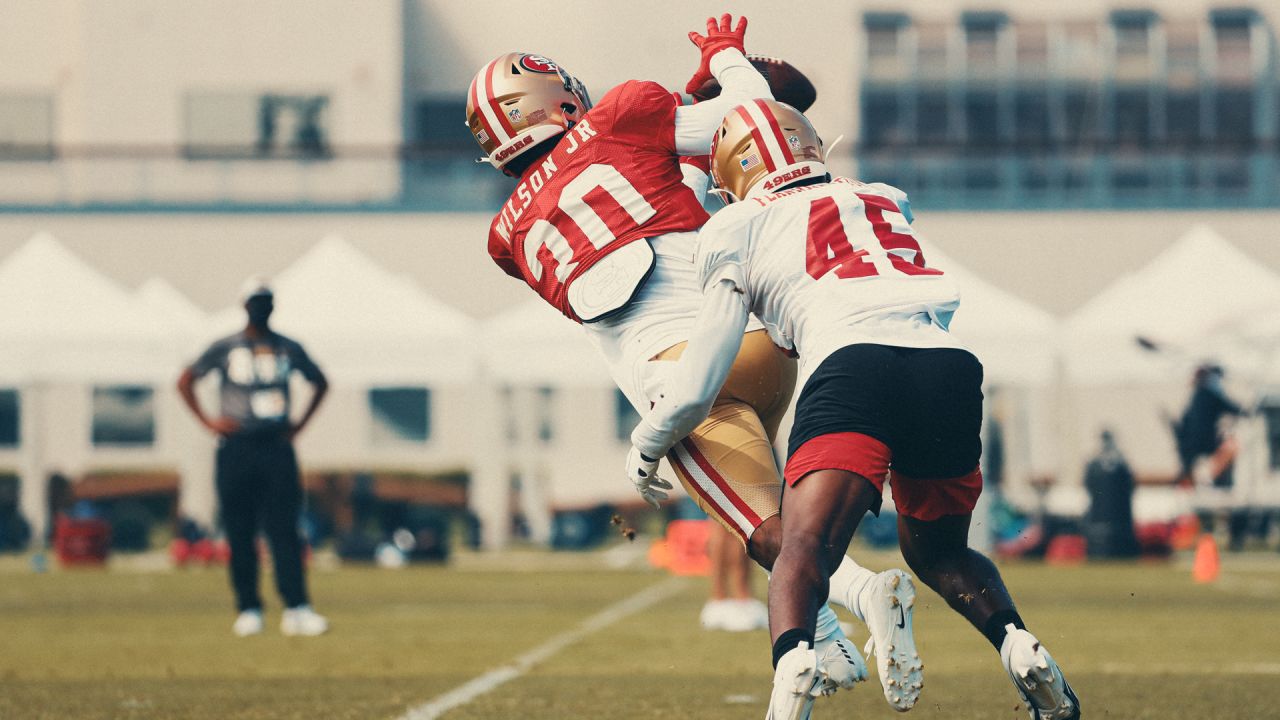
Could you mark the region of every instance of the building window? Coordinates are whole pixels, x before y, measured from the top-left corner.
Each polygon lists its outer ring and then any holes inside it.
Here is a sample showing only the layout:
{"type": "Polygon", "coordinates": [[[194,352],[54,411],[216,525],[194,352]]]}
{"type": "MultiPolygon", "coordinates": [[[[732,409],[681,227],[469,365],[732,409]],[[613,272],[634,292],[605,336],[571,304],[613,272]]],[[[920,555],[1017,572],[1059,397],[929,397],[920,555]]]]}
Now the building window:
{"type": "Polygon", "coordinates": [[[982,147],[992,147],[1001,139],[997,93],[993,91],[979,91],[970,89],[965,98],[965,119],[967,139],[970,144],[982,147]]]}
{"type": "Polygon", "coordinates": [[[94,386],[92,401],[92,429],[91,436],[93,445],[120,446],[152,446],[155,441],[155,406],[153,389],[147,386],[117,385],[117,386],[94,386]]]}
{"type": "Polygon", "coordinates": [[[964,14],[962,19],[965,41],[965,73],[972,79],[979,79],[993,81],[999,78],[1002,72],[1000,65],[1000,31],[1008,19],[1002,12],[971,12],[964,14]]]}
{"type": "Polygon", "coordinates": [[[185,109],[186,149],[188,156],[198,158],[275,158],[318,159],[331,155],[328,122],[329,97],[323,95],[242,93],[194,93],[187,96],[185,109]]]}
{"type": "Polygon", "coordinates": [[[381,387],[368,390],[368,401],[373,424],[372,442],[376,445],[391,445],[407,443],[424,443],[429,439],[431,430],[430,417],[430,390],[424,387],[381,387]]]}
{"type": "Polygon", "coordinates": [[[866,36],[867,65],[864,73],[866,77],[874,81],[896,82],[905,79],[907,75],[907,68],[902,51],[903,30],[909,25],[909,17],[900,13],[867,13],[864,17],[864,25],[866,36]]]}
{"type": "Polygon", "coordinates": [[[509,385],[504,385],[499,388],[499,402],[504,424],[504,433],[506,440],[510,443],[516,443],[520,437],[518,411],[516,405],[514,388],[509,385]]]}
{"type": "Polygon", "coordinates": [[[1212,20],[1215,55],[1212,66],[1215,71],[1215,80],[1221,85],[1247,86],[1253,82],[1253,50],[1251,40],[1254,11],[1247,9],[1239,10],[1220,10],[1213,13],[1212,20]]]}
{"type": "Polygon", "coordinates": [[[1166,133],[1170,142],[1177,145],[1193,145],[1201,139],[1201,103],[1198,91],[1176,93],[1171,91],[1166,99],[1166,133]]]}
{"type": "Polygon", "coordinates": [[[1063,141],[1070,147],[1077,147],[1095,142],[1098,138],[1097,133],[1099,113],[1098,90],[1093,86],[1075,86],[1064,91],[1062,96],[1063,108],[1062,124],[1063,128],[1063,141]]]}
{"type": "Polygon", "coordinates": [[[545,386],[536,388],[535,395],[535,416],[538,439],[545,444],[551,443],[555,437],[554,410],[556,392],[555,388],[545,386]]]}
{"type": "Polygon", "coordinates": [[[863,144],[870,147],[895,146],[905,144],[906,140],[902,126],[902,115],[899,100],[899,93],[895,90],[865,90],[862,95],[862,124],[863,144]]]}
{"type": "Polygon", "coordinates": [[[640,421],[641,417],[622,391],[615,389],[614,394],[615,416],[615,435],[618,440],[629,442],[633,430],[640,421]]]}
{"type": "Polygon", "coordinates": [[[53,133],[53,100],[51,96],[14,94],[0,94],[0,160],[42,160],[52,158],[54,154],[53,133]]]}
{"type": "Polygon", "coordinates": [[[480,149],[465,124],[466,112],[466,97],[449,98],[430,98],[419,101],[414,108],[414,148],[429,151],[441,151],[475,153],[480,149]]]}
{"type": "Polygon", "coordinates": [[[1118,145],[1145,147],[1151,142],[1151,122],[1150,91],[1145,87],[1117,89],[1114,95],[1114,138],[1118,145]]]}
{"type": "Polygon", "coordinates": [[[1150,31],[1155,15],[1149,11],[1117,11],[1112,13],[1112,27],[1114,34],[1115,53],[1114,76],[1118,82],[1149,82],[1153,74],[1153,66],[1151,52],[1150,31]]]}
{"type": "Polygon", "coordinates": [[[948,91],[944,88],[920,90],[917,101],[917,138],[919,143],[925,145],[945,145],[949,138],[949,102],[948,91]]]}
{"type": "Polygon", "coordinates": [[[1032,88],[1021,88],[1015,91],[1014,100],[1014,121],[1017,144],[1037,148],[1048,146],[1051,136],[1049,101],[1048,92],[1042,89],[1032,88]]]}
{"type": "Polygon", "coordinates": [[[19,445],[21,436],[20,429],[21,416],[20,411],[20,395],[17,389],[0,389],[0,447],[15,447],[19,445]]]}
{"type": "Polygon", "coordinates": [[[1218,90],[1214,93],[1215,105],[1215,127],[1216,143],[1220,145],[1249,145],[1254,139],[1254,99],[1252,89],[1227,88],[1218,90]]]}

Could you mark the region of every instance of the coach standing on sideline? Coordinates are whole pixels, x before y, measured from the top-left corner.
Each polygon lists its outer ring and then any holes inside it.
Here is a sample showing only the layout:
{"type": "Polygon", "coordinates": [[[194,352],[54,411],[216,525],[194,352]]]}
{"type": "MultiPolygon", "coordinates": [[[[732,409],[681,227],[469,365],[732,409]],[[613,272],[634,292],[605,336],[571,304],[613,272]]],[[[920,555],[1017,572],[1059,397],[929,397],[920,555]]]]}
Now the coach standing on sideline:
{"type": "Polygon", "coordinates": [[[309,607],[303,564],[303,547],[297,528],[302,497],[299,469],[292,441],[317,410],[329,387],[326,378],[298,343],[271,330],[268,322],[274,307],[272,289],[263,280],[248,281],[241,295],[249,324],[241,331],[213,343],[179,378],[177,389],[200,423],[219,436],[215,473],[218,496],[231,553],[230,574],[239,613],[232,631],[242,637],[263,632],[262,602],[258,590],[258,554],[255,541],[260,524],[270,544],[278,590],[286,606],[280,628],[284,635],[320,635],[328,629],[327,620],[309,607]],[[212,418],[203,411],[194,391],[194,381],[212,371],[219,373],[221,413],[212,418]],[[289,377],[295,369],[313,386],[311,401],[297,424],[291,423],[289,377]]]}

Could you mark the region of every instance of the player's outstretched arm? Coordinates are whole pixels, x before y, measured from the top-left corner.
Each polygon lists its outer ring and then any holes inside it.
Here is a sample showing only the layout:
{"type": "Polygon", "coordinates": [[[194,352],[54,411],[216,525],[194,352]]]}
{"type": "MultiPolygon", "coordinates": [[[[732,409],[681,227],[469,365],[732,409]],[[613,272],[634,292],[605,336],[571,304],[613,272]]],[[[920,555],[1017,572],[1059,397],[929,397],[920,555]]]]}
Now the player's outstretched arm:
{"type": "Polygon", "coordinates": [[[747,322],[748,311],[742,294],[731,280],[724,280],[709,288],[685,351],[675,365],[659,400],[633,431],[631,448],[626,461],[627,477],[646,501],[656,508],[672,485],[656,475],[658,461],[674,444],[694,430],[706,417],[736,358],[747,322]]]}
{"type": "Polygon", "coordinates": [[[698,315],[687,347],[668,378],[662,395],[653,408],[640,422],[632,433],[632,443],[640,453],[650,458],[660,458],[675,444],[705,419],[736,358],[747,322],[748,312],[742,293],[731,280],[726,279],[707,289],[704,304],[698,315]]]}
{"type": "Polygon", "coordinates": [[[727,113],[739,104],[757,98],[773,99],[767,80],[747,59],[744,53],[743,40],[746,27],[746,18],[740,18],[737,28],[731,28],[731,17],[726,13],[717,23],[715,18],[708,19],[707,36],[689,33],[690,39],[701,51],[701,64],[686,88],[688,92],[699,89],[708,79],[714,77],[722,88],[719,97],[690,106],[676,108],[675,135],[677,152],[681,155],[703,155],[708,152],[714,133],[727,113]]]}

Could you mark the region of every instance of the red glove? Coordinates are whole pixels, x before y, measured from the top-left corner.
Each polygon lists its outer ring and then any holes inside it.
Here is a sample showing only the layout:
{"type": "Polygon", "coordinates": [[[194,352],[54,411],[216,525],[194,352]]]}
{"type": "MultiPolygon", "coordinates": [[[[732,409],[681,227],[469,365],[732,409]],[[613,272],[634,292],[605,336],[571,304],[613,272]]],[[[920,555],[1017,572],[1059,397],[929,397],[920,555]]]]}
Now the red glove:
{"type": "Polygon", "coordinates": [[[707,33],[704,37],[696,32],[690,32],[688,36],[691,42],[701,50],[701,61],[697,70],[686,86],[686,92],[691,94],[700,88],[713,77],[709,67],[711,58],[720,51],[731,47],[744,52],[744,38],[747,22],[746,17],[740,17],[736,28],[732,28],[732,16],[726,12],[718,21],[714,18],[707,18],[707,33]]]}

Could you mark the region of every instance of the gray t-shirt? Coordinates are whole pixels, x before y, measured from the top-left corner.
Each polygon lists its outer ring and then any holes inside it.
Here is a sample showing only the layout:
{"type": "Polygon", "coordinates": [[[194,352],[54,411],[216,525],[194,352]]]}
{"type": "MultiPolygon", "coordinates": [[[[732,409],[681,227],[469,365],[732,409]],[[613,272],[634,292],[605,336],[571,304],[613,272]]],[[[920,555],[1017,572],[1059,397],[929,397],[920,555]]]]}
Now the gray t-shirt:
{"type": "Polygon", "coordinates": [[[312,383],[319,382],[324,376],[299,343],[272,331],[254,340],[242,331],[214,342],[191,366],[192,373],[198,378],[214,371],[219,373],[221,414],[239,422],[241,427],[235,435],[253,435],[286,429],[289,423],[290,411],[289,375],[296,370],[312,383]]]}

